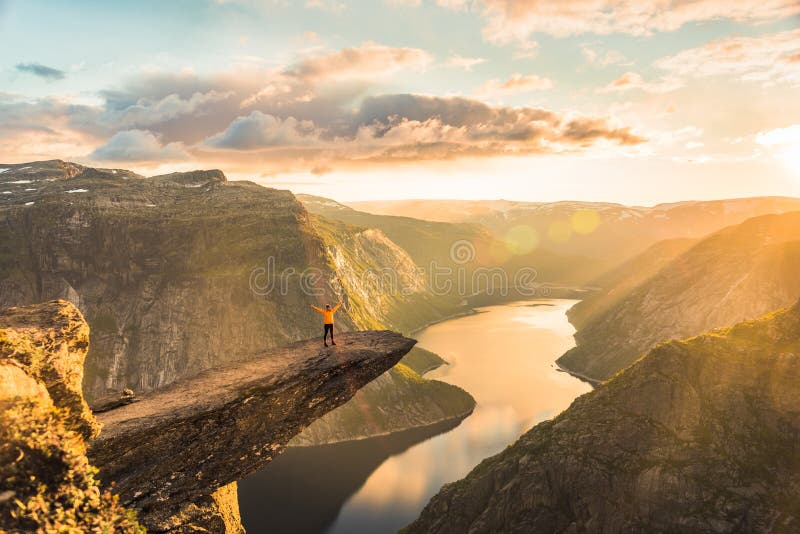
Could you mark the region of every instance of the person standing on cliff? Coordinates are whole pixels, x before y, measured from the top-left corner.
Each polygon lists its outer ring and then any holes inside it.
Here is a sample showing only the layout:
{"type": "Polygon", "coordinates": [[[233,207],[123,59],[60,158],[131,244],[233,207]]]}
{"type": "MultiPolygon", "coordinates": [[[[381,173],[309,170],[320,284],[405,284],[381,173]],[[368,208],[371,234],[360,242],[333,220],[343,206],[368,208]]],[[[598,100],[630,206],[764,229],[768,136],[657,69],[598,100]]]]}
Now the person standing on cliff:
{"type": "Polygon", "coordinates": [[[328,347],[327,340],[328,333],[330,333],[331,344],[336,345],[333,332],[334,318],[334,313],[338,310],[341,305],[341,302],[332,308],[329,304],[326,304],[324,309],[311,305],[311,308],[323,315],[324,323],[324,331],[323,342],[325,347],[328,347]]]}

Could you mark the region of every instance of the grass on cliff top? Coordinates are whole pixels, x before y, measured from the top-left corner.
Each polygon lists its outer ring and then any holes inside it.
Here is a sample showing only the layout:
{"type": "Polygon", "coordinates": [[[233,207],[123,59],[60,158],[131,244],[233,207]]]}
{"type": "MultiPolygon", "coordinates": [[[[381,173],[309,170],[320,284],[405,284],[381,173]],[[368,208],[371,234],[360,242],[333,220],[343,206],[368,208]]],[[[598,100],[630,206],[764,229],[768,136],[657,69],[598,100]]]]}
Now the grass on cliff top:
{"type": "Polygon", "coordinates": [[[81,437],[64,427],[65,416],[63,411],[41,403],[26,402],[0,407],[0,493],[0,532],[83,532],[144,534],[145,530],[139,525],[133,512],[122,507],[115,496],[108,490],[103,491],[95,477],[97,472],[88,462],[81,437]]]}

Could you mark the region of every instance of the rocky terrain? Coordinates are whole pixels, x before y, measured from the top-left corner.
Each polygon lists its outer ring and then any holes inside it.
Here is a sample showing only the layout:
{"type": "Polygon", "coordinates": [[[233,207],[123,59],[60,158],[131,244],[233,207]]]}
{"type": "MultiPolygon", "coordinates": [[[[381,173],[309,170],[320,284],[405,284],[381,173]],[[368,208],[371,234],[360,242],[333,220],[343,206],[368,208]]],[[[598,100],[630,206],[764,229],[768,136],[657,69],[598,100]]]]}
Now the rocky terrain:
{"type": "MultiPolygon", "coordinates": [[[[0,306],[28,304],[61,297],[78,305],[92,328],[83,392],[94,403],[127,387],[139,395],[222,363],[235,362],[259,349],[319,335],[319,318],[308,306],[341,299],[343,307],[337,316],[337,331],[389,328],[407,332],[459,310],[460,300],[432,294],[408,253],[378,230],[310,216],[290,192],[265,188],[248,182],[228,182],[220,171],[199,171],[146,178],[121,169],[95,169],[59,161],[6,165],[0,180],[9,193],[0,196],[0,306]],[[396,287],[386,287],[372,274],[388,272],[395,276],[396,287]]],[[[403,405],[399,390],[413,397],[415,389],[425,389],[426,394],[405,400],[418,405],[420,398],[433,401],[429,412],[437,422],[450,395],[464,393],[447,385],[429,387],[425,381],[408,381],[402,372],[371,387],[374,399],[388,396],[403,405]],[[402,382],[404,387],[394,392],[382,391],[402,382]],[[438,402],[431,397],[431,390],[445,397],[438,402]]],[[[434,421],[422,416],[415,422],[422,426],[434,421]]],[[[463,416],[463,409],[449,416],[463,416]]]]}
{"type": "Polygon", "coordinates": [[[431,322],[436,321],[460,308],[460,300],[457,296],[430,291],[428,273],[418,265],[407,251],[392,240],[380,229],[350,224],[316,215],[311,217],[312,224],[324,243],[343,292],[348,295],[351,305],[346,309],[346,313],[358,328],[389,328],[405,332],[411,331],[431,322]]]}
{"type": "Polygon", "coordinates": [[[700,241],[661,267],[656,274],[649,277],[603,311],[592,316],[575,334],[577,345],[558,360],[560,366],[597,380],[607,379],[633,362],[656,343],[677,337],[687,337],[743,320],[756,317],[794,302],[800,294],[800,278],[796,275],[800,267],[800,212],[757,217],[719,231],[700,241]]]}
{"type": "Polygon", "coordinates": [[[89,330],[79,311],[69,303],[61,301],[25,308],[13,308],[0,311],[0,481],[0,532],[113,532],[140,533],[145,531],[137,521],[134,513],[120,506],[115,496],[101,488],[94,469],[86,457],[86,441],[96,435],[100,428],[83,398],[80,387],[84,360],[89,339],[89,330]]]}
{"type": "Polygon", "coordinates": [[[138,532],[142,529],[130,509],[138,510],[139,521],[152,532],[240,531],[235,481],[265,466],[304,426],[347,401],[358,389],[396,364],[416,342],[390,331],[344,333],[337,347],[321,350],[316,341],[306,341],[256,353],[238,363],[209,370],[140,397],[137,401],[94,416],[88,409],[79,387],[89,340],[89,328],[78,310],[65,300],[0,311],[0,401],[3,440],[1,449],[3,486],[0,496],[0,530],[56,530],[63,529],[138,532]],[[100,489],[97,477],[117,495],[100,489]]]}
{"type": "Polygon", "coordinates": [[[444,486],[406,532],[699,532],[796,532],[800,523],[800,470],[800,306],[683,341],[673,341],[657,346],[638,362],[592,392],[577,399],[570,408],[557,417],[536,426],[505,451],[481,463],[463,480],[444,486]]]}
{"type": "MultiPolygon", "coordinates": [[[[414,341],[389,331],[343,333],[337,347],[322,349],[316,341],[304,341],[265,351],[238,363],[208,370],[145,395],[137,402],[97,415],[104,431],[90,443],[89,456],[105,483],[112,483],[123,504],[140,510],[143,521],[151,531],[181,530],[195,518],[198,500],[207,499],[219,488],[235,496],[235,489],[227,486],[261,468],[284,449],[287,443],[308,424],[349,400],[357,390],[396,364],[413,347],[414,341]],[[165,459],[164,451],[171,451],[165,459]]],[[[217,507],[226,500],[217,495],[217,507]]]]}
{"type": "Polygon", "coordinates": [[[289,446],[313,446],[367,438],[399,432],[409,429],[430,427],[460,420],[472,413],[476,403],[470,394],[459,387],[440,381],[422,379],[423,374],[445,363],[437,354],[415,347],[391,370],[359,390],[350,402],[316,420],[290,442],[289,446]]]}
{"type": "MultiPolygon", "coordinates": [[[[66,298],[82,310],[93,331],[83,391],[91,398],[127,387],[139,392],[148,391],[225,361],[234,361],[263,346],[275,346],[308,336],[318,328],[318,318],[306,310],[318,300],[299,289],[299,275],[287,279],[288,291],[275,290],[261,297],[250,289],[251,272],[275,257],[275,269],[294,268],[298,274],[308,267],[319,270],[318,288],[331,296],[342,295],[321,239],[316,235],[304,210],[289,192],[268,189],[246,182],[228,183],[220,171],[200,171],[144,179],[118,170],[90,169],[57,161],[15,167],[3,173],[3,180],[24,181],[36,191],[5,195],[0,211],[0,307],[28,304],[55,298],[66,298]]],[[[340,326],[352,328],[352,321],[344,314],[340,326]]]]}

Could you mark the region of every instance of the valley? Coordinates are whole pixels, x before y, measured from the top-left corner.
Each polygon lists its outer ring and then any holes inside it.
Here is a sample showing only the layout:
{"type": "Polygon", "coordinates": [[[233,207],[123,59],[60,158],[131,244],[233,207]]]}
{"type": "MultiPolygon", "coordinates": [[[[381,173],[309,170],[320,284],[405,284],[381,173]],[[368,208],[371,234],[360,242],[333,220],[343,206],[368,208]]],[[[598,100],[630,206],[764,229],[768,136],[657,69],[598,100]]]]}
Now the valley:
{"type": "MultiPolygon", "coordinates": [[[[719,471],[724,458],[708,448],[738,447],[753,458],[774,446],[791,456],[794,322],[798,295],[800,200],[774,197],[670,204],[644,208],[601,203],[435,202],[352,204],[230,180],[219,170],[192,171],[146,177],[121,169],[96,168],[55,160],[3,166],[6,193],[0,200],[0,307],[33,306],[58,298],[75,306],[75,324],[85,324],[84,339],[69,350],[79,354],[81,379],[72,376],[67,397],[45,376],[54,404],[71,406],[79,423],[50,419],[58,432],[79,432],[83,437],[75,457],[100,468],[98,478],[81,484],[114,484],[123,505],[139,512],[140,522],[152,530],[177,533],[199,528],[215,531],[388,532],[407,527],[411,531],[567,530],[571,524],[614,531],[651,526],[721,532],[741,523],[756,528],[790,528],[793,513],[781,504],[792,495],[741,488],[719,471]],[[392,362],[368,368],[318,360],[320,324],[309,306],[341,302],[335,334],[349,358],[388,351],[392,362]],[[674,494],[697,494],[703,478],[734,515],[722,517],[703,509],[686,512],[674,494]],[[187,452],[167,467],[154,451],[179,443],[187,452]],[[387,329],[415,337],[419,346],[394,350],[387,329]],[[592,499],[607,493],[620,513],[600,512],[592,499]],[[718,413],[738,413],[741,425],[733,429],[716,418],[718,413]],[[327,464],[332,478],[312,491],[309,487],[327,464]],[[724,445],[705,433],[709,427],[728,438],[724,445]],[[628,496],[648,487],[646,503],[628,496]],[[615,495],[604,485],[609,476],[621,490],[615,495]],[[216,411],[236,415],[228,427],[216,411]],[[277,420],[276,405],[293,416],[277,420]]],[[[732,465],[738,481],[773,481],[782,463],[766,459],[758,465],[732,465]]],[[[8,370],[12,392],[36,388],[8,370]]],[[[135,530],[122,509],[105,519],[135,530]]],[[[48,329],[44,311],[36,328],[48,329]]]]}
{"type": "Polygon", "coordinates": [[[468,390],[477,403],[473,412],[465,419],[424,432],[419,430],[335,445],[292,448],[262,471],[240,482],[239,490],[243,523],[249,531],[261,531],[270,527],[295,532],[367,533],[396,531],[415,518],[428,500],[443,484],[460,478],[485,457],[500,451],[531,426],[560,412],[577,396],[590,390],[589,386],[556,369],[552,362],[572,344],[572,330],[564,314],[575,302],[566,300],[542,300],[479,308],[478,314],[445,321],[417,333],[418,345],[429,348],[449,358],[449,362],[425,375],[468,390]],[[316,481],[322,465],[328,474],[323,481],[316,481]]]}
{"type": "Polygon", "coordinates": [[[0,534],[800,534],[800,25],[800,0],[114,0],[0,0],[0,534]]]}

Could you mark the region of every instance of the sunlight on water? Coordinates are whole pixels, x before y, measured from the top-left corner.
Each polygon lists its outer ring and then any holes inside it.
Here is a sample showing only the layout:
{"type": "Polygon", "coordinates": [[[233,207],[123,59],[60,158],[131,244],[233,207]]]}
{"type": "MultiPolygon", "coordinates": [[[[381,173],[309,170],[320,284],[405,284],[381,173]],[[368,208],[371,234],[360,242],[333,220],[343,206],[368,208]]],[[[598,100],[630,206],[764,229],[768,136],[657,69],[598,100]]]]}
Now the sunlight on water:
{"type": "Polygon", "coordinates": [[[576,301],[566,300],[540,300],[481,308],[481,313],[433,325],[416,335],[420,346],[437,353],[450,363],[425,376],[461,386],[475,397],[477,406],[473,414],[456,427],[412,431],[408,433],[350,443],[290,450],[277,458],[264,470],[240,483],[240,503],[245,528],[259,533],[263,528],[283,532],[379,533],[396,531],[415,519],[424,506],[443,484],[462,478],[483,459],[501,451],[532,426],[563,411],[575,397],[591,389],[588,385],[556,369],[553,361],[574,345],[572,326],[568,323],[565,313],[576,301]]]}
{"type": "Polygon", "coordinates": [[[567,374],[556,370],[553,361],[573,345],[573,328],[566,319],[565,312],[576,301],[548,300],[482,308],[482,313],[434,325],[416,335],[420,346],[439,354],[451,363],[425,375],[463,387],[474,396],[478,404],[474,413],[454,430],[431,439],[387,460],[369,478],[361,489],[346,504],[330,532],[393,531],[415,518],[419,511],[443,484],[463,477],[485,457],[498,453],[534,424],[562,412],[576,396],[588,391],[590,387],[567,374]]]}

